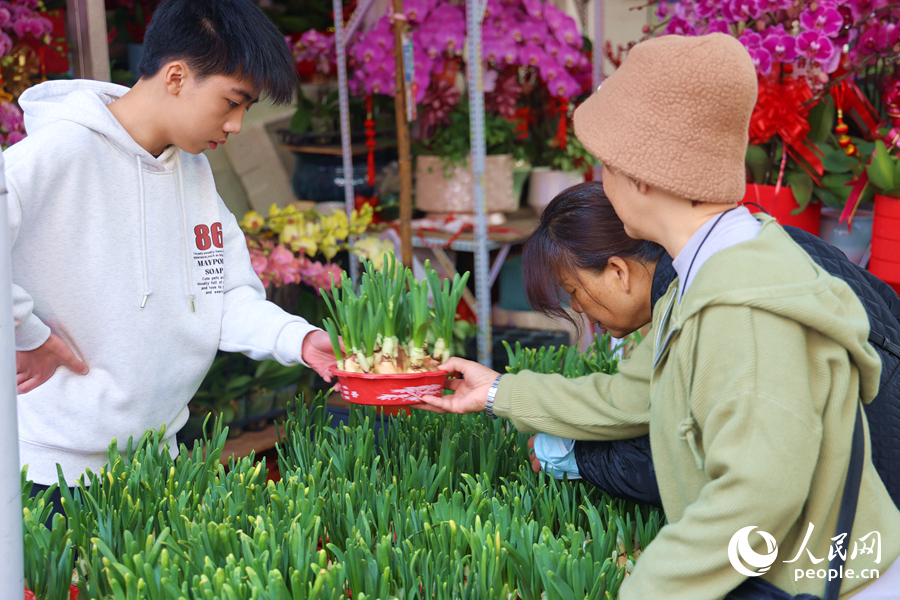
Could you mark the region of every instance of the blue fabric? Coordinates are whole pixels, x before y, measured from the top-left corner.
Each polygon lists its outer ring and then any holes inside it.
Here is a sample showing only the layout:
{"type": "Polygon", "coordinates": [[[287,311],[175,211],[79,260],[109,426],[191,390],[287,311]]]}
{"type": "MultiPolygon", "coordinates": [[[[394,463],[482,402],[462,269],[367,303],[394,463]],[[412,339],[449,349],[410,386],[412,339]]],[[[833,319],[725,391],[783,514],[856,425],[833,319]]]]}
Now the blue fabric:
{"type": "Polygon", "coordinates": [[[575,441],[541,433],[535,436],[534,445],[534,454],[539,460],[544,471],[552,474],[555,478],[561,479],[567,474],[569,479],[581,479],[574,451],[575,441]]]}

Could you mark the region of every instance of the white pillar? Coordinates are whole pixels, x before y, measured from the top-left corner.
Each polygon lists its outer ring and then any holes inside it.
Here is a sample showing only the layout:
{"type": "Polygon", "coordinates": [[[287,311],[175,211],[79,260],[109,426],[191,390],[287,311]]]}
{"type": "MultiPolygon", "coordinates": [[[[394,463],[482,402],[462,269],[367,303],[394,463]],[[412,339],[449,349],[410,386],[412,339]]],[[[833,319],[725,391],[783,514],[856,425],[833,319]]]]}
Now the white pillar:
{"type": "Polygon", "coordinates": [[[21,489],[18,448],[14,328],[12,314],[12,285],[6,183],[3,174],[3,159],[0,153],[0,598],[21,598],[23,593],[24,576],[21,489]]]}
{"type": "Polygon", "coordinates": [[[66,0],[67,37],[72,47],[73,66],[75,77],[81,79],[91,79],[110,82],[109,53],[108,49],[105,4],[104,0],[66,0]]]}

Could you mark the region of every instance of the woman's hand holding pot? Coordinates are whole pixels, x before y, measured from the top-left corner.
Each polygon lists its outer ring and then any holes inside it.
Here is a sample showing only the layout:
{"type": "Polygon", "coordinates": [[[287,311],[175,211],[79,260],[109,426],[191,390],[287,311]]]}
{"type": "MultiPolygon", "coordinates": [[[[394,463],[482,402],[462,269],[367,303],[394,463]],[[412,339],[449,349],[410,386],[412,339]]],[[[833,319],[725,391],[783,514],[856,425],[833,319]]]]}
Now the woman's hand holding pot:
{"type": "Polygon", "coordinates": [[[458,358],[453,358],[438,367],[442,371],[459,372],[463,378],[457,379],[447,379],[445,387],[455,393],[443,397],[429,396],[422,397],[424,404],[415,407],[433,412],[463,414],[484,411],[486,406],[488,391],[500,373],[474,362],[458,358]]]}

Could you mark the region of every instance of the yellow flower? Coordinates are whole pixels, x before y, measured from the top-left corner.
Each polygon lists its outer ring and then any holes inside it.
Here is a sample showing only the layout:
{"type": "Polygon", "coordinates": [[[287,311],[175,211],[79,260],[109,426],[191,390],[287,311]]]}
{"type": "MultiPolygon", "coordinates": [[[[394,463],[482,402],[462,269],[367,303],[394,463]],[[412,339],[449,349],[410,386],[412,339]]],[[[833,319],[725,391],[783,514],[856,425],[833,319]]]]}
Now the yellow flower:
{"type": "Polygon", "coordinates": [[[269,228],[276,234],[280,234],[284,227],[285,223],[282,216],[282,212],[274,202],[270,207],[269,211],[268,224],[269,228]]]}
{"type": "Polygon", "coordinates": [[[318,252],[318,239],[320,235],[320,229],[318,224],[306,221],[303,226],[287,225],[285,229],[291,228],[291,238],[289,241],[281,240],[285,243],[289,245],[293,252],[303,252],[309,257],[315,256],[318,252]]]}
{"type": "Polygon", "coordinates": [[[301,236],[301,233],[299,229],[296,225],[289,225],[291,226],[284,225],[279,234],[279,242],[287,246],[292,245],[294,241],[298,240],[301,236]]]}
{"type": "Polygon", "coordinates": [[[244,233],[257,234],[265,224],[265,220],[260,214],[252,210],[246,213],[239,224],[244,233]]]}
{"type": "Polygon", "coordinates": [[[328,262],[338,253],[338,242],[333,234],[327,234],[322,239],[319,246],[319,249],[328,262]]]}
{"type": "Polygon", "coordinates": [[[359,257],[370,260],[375,268],[380,271],[383,267],[385,253],[394,254],[394,244],[389,240],[382,240],[375,236],[361,236],[353,245],[353,253],[359,257]]]}
{"type": "Polygon", "coordinates": [[[356,235],[363,234],[371,223],[374,215],[374,210],[371,205],[365,204],[360,211],[355,209],[352,212],[350,219],[350,233],[356,235]]]}

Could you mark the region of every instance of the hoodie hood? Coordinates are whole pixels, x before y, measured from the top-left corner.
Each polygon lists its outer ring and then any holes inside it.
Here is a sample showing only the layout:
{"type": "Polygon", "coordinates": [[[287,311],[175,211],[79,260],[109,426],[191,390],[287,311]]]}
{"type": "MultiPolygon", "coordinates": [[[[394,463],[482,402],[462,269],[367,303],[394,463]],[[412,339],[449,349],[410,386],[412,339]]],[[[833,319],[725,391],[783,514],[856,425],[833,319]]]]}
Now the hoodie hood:
{"type": "Polygon", "coordinates": [[[777,314],[826,335],[847,350],[860,372],[862,399],[867,403],[876,396],[880,379],[881,363],[876,350],[868,343],[869,321],[864,308],[850,287],[842,280],[831,275],[811,259],[771,217],[757,214],[762,226],[756,238],[717,252],[703,265],[704,277],[698,277],[685,293],[680,307],[675,307],[668,329],[680,330],[684,323],[709,306],[734,305],[751,307],[777,314]],[[746,256],[753,256],[755,260],[747,261],[746,256]]]}
{"type": "Polygon", "coordinates": [[[60,80],[45,82],[30,88],[21,95],[19,103],[24,113],[24,124],[29,135],[33,135],[48,126],[67,121],[86,127],[102,135],[118,150],[133,160],[138,156],[145,168],[151,171],[172,170],[172,158],[178,149],[170,146],[159,157],[155,157],[140,146],[122,126],[109,110],[108,105],[126,94],[130,88],[114,84],[89,80],[60,80]]]}

